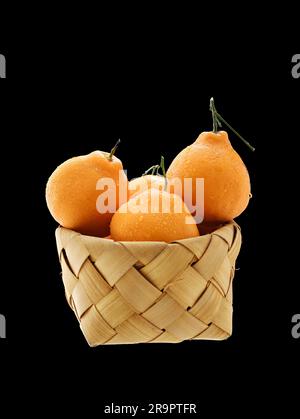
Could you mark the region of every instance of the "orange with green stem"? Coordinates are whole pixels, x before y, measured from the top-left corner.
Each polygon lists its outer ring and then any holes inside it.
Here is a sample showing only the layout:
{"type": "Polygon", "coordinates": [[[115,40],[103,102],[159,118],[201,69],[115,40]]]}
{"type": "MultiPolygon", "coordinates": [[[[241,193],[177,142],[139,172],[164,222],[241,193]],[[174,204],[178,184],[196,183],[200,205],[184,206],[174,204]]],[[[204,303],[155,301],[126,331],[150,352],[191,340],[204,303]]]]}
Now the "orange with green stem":
{"type": "Polygon", "coordinates": [[[119,188],[128,188],[128,181],[121,162],[114,154],[120,141],[115,144],[110,153],[97,150],[89,154],[72,158],[66,161],[56,168],[48,180],[46,188],[46,199],[49,210],[55,220],[62,226],[87,235],[106,237],[109,233],[109,225],[114,212],[108,211],[104,213],[99,213],[96,206],[98,198],[104,191],[97,189],[97,184],[100,179],[109,178],[113,180],[116,186],[110,193],[116,195],[109,198],[116,201],[116,210],[119,206],[119,188]]]}
{"type": "MultiPolygon", "coordinates": [[[[254,148],[234,130],[216,110],[213,97],[210,102],[210,109],[212,113],[213,125],[213,130],[209,132],[205,132],[201,133],[194,143],[183,150],[177,155],[171,164],[167,172],[167,179],[180,178],[183,184],[184,178],[192,178],[192,202],[196,203],[196,179],[200,178],[204,179],[204,224],[213,225],[217,225],[232,220],[241,214],[247,207],[251,193],[250,178],[246,167],[241,158],[231,145],[228,135],[225,131],[219,131],[222,122],[226,125],[254,152],[254,148]]],[[[186,202],[190,202],[184,195],[183,189],[181,193],[186,202]]]]}

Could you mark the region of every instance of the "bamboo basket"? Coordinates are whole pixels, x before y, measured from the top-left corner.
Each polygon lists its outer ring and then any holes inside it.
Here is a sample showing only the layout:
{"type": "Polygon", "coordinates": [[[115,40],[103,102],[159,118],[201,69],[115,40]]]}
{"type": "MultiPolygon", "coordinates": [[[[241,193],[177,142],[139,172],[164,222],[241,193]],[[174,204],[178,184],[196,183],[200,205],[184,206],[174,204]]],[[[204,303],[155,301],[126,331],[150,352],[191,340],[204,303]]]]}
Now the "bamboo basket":
{"type": "Polygon", "coordinates": [[[60,227],[55,231],[66,297],[80,324],[81,329],[89,345],[94,346],[105,344],[157,343],[162,342],[175,343],[187,340],[224,340],[232,334],[232,282],[235,271],[235,262],[241,246],[241,234],[238,225],[232,222],[207,235],[168,243],[162,242],[117,242],[107,239],[85,236],[70,230],[60,227]]]}

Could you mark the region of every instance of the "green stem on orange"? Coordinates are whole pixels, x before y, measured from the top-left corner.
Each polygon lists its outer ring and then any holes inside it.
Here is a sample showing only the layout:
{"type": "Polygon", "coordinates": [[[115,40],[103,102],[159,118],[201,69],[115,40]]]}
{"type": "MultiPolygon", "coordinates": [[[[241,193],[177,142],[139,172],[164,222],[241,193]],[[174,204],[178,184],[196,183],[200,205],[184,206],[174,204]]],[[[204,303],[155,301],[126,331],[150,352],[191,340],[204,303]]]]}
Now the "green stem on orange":
{"type": "Polygon", "coordinates": [[[217,111],[215,107],[214,100],[212,97],[210,100],[210,111],[212,112],[213,124],[213,132],[216,133],[218,132],[218,127],[222,127],[222,122],[239,138],[246,144],[249,149],[253,152],[255,151],[255,148],[246,140],[228,123],[217,111]]]}
{"type": "Polygon", "coordinates": [[[114,146],[111,150],[109,156],[108,155],[108,160],[112,161],[112,159],[115,153],[117,148],[121,141],[119,138],[118,140],[114,146]]]}
{"type": "Polygon", "coordinates": [[[156,176],[158,173],[158,171],[160,167],[160,165],[154,165],[152,166],[143,173],[142,176],[144,176],[148,174],[150,171],[152,176],[153,175],[154,175],[156,171],[156,176]]]}
{"type": "Polygon", "coordinates": [[[214,102],[214,98],[212,97],[210,100],[210,111],[212,112],[213,124],[213,132],[216,133],[218,132],[218,127],[221,127],[221,125],[218,119],[217,114],[217,113],[214,102]]]}
{"type": "Polygon", "coordinates": [[[165,179],[165,185],[164,189],[166,192],[167,188],[167,180],[165,166],[164,160],[164,156],[161,156],[160,167],[162,171],[162,174],[165,179]]]}
{"type": "Polygon", "coordinates": [[[161,156],[160,164],[151,166],[150,168],[145,171],[142,175],[143,176],[147,175],[150,171],[151,173],[151,175],[160,176],[163,176],[165,180],[165,185],[164,190],[167,190],[167,180],[165,167],[164,158],[165,157],[161,156]],[[160,168],[162,172],[162,175],[159,172],[160,168]]]}

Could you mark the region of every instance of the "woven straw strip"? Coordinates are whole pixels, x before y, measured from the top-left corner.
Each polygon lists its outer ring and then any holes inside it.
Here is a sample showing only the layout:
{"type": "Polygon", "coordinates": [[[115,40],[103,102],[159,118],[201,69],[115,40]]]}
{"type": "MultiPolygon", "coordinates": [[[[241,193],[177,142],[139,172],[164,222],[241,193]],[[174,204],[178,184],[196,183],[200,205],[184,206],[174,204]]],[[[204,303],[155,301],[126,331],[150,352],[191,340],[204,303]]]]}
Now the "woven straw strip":
{"type": "Polygon", "coordinates": [[[57,245],[67,301],[77,317],[84,335],[90,345],[135,343],[148,342],[167,342],[174,343],[189,339],[206,339],[219,340],[228,338],[232,332],[232,281],[235,270],[235,262],[239,252],[241,243],[240,230],[236,223],[229,223],[211,234],[195,238],[176,241],[170,244],[159,242],[115,242],[111,240],[80,235],[76,232],[59,227],[56,232],[57,245]]]}

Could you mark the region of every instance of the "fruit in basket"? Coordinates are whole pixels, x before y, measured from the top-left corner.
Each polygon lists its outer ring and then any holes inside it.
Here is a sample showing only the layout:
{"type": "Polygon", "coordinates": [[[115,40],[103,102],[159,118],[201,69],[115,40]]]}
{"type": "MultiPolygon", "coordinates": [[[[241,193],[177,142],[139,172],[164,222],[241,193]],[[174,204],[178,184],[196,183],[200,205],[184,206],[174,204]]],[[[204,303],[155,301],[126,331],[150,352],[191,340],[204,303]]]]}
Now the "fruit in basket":
{"type": "Polygon", "coordinates": [[[96,204],[99,196],[106,191],[101,187],[97,190],[97,184],[100,179],[107,178],[111,179],[115,182],[116,188],[110,191],[116,196],[111,196],[112,200],[116,199],[116,209],[120,206],[118,189],[123,188],[127,189],[128,181],[121,162],[114,154],[118,144],[117,143],[110,153],[99,151],[95,151],[89,154],[72,158],[66,161],[56,168],[48,180],[46,188],[46,199],[48,207],[52,215],[57,222],[64,227],[74,230],[83,234],[104,237],[109,235],[109,225],[114,211],[108,211],[104,213],[100,213],[97,209],[96,204]]]}
{"type": "Polygon", "coordinates": [[[117,241],[160,241],[171,242],[176,240],[199,236],[199,234],[196,223],[185,204],[179,196],[168,192],[152,188],[133,197],[128,202],[123,204],[113,216],[110,224],[111,238],[117,241]]]}
{"type": "MultiPolygon", "coordinates": [[[[179,178],[183,180],[185,178],[204,178],[204,220],[208,222],[224,222],[232,220],[243,212],[248,205],[250,194],[250,181],[248,172],[244,164],[239,156],[232,147],[225,131],[221,131],[217,133],[207,132],[201,133],[194,143],[183,150],[177,155],[171,164],[167,172],[167,178],[179,178]]],[[[195,183],[193,183],[193,193],[192,202],[196,203],[196,196],[195,183]]]]}
{"type": "MultiPolygon", "coordinates": [[[[218,131],[218,126],[220,126],[220,119],[228,125],[224,119],[217,113],[212,98],[211,105],[211,109],[213,114],[214,130],[211,132],[202,132],[193,144],[187,147],[178,154],[171,164],[167,172],[168,179],[178,178],[182,180],[185,178],[193,178],[192,199],[193,206],[196,201],[196,197],[195,178],[204,178],[204,222],[212,225],[225,222],[232,220],[242,213],[247,207],[251,195],[250,188],[250,178],[246,167],[241,158],[232,146],[225,131],[218,131]]],[[[182,190],[182,196],[186,203],[188,202],[182,190]]],[[[246,144],[254,150],[248,143],[246,144]]],[[[194,209],[190,207],[191,212],[194,209]]]]}

